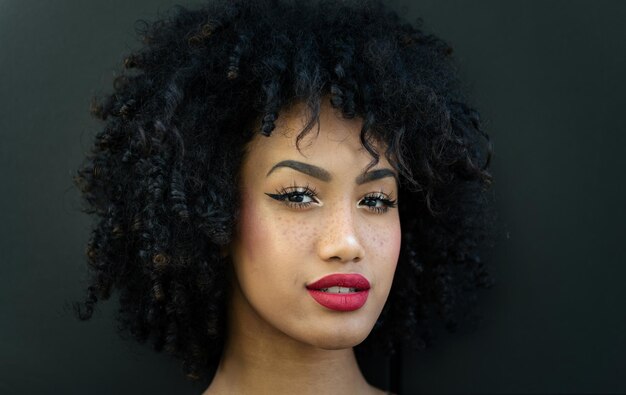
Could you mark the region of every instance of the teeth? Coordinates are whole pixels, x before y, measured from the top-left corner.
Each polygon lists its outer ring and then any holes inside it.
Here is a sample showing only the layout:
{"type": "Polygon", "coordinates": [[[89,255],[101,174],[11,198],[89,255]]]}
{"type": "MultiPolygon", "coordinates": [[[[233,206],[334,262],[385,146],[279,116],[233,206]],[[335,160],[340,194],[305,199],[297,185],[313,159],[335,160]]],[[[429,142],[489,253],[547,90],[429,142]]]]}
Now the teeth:
{"type": "Polygon", "coordinates": [[[326,288],[322,288],[319,290],[323,292],[334,293],[350,293],[355,292],[358,290],[355,288],[349,288],[345,287],[334,286],[332,287],[326,288]]]}

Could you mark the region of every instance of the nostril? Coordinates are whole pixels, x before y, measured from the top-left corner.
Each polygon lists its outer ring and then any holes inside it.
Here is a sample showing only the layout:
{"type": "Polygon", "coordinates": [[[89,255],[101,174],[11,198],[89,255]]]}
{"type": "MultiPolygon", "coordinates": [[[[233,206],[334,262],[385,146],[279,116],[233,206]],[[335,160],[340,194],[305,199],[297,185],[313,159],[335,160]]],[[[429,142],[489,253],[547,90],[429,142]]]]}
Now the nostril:
{"type": "Polygon", "coordinates": [[[354,234],[350,234],[337,237],[339,235],[326,235],[320,238],[317,245],[318,254],[324,261],[343,262],[357,262],[363,259],[365,252],[362,245],[354,234]]]}

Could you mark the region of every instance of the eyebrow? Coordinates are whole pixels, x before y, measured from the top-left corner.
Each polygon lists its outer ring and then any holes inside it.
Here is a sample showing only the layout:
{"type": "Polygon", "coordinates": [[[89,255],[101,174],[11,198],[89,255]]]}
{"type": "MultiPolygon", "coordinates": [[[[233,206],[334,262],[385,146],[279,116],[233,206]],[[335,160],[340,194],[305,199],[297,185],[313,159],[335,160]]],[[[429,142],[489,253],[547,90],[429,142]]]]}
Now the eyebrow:
{"type": "MultiPolygon", "coordinates": [[[[267,178],[274,170],[283,167],[290,168],[325,182],[328,182],[332,180],[331,174],[326,170],[320,167],[313,165],[293,160],[284,160],[274,165],[266,175],[267,178]]],[[[361,174],[355,178],[355,183],[358,185],[387,177],[393,177],[398,182],[396,173],[390,169],[385,168],[383,169],[379,169],[361,174]]]]}

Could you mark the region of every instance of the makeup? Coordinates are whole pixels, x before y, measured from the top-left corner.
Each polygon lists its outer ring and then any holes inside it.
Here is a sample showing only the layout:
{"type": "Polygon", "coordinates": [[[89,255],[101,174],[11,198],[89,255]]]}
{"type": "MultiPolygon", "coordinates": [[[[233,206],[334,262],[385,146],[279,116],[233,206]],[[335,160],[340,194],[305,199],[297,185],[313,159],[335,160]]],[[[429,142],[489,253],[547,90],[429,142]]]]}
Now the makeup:
{"type": "Polygon", "coordinates": [[[336,273],[324,277],[306,286],[307,290],[313,299],[321,305],[329,309],[337,311],[353,311],[362,307],[366,302],[369,294],[370,284],[368,280],[363,276],[359,274],[346,274],[336,273]]]}
{"type": "MultiPolygon", "coordinates": [[[[364,149],[360,138],[363,121],[357,118],[346,119],[332,107],[330,100],[324,99],[320,104],[319,133],[308,133],[300,141],[298,131],[306,126],[309,108],[305,102],[298,103],[281,113],[280,122],[270,137],[258,134],[254,136],[242,161],[238,182],[239,210],[228,251],[233,270],[230,327],[273,342],[280,339],[291,347],[294,341],[318,349],[343,350],[361,343],[370,333],[382,311],[390,291],[400,251],[401,231],[399,214],[395,201],[399,189],[393,175],[393,167],[384,154],[372,168],[372,155],[364,149]]],[[[372,141],[377,152],[385,152],[386,146],[372,141]]]]}

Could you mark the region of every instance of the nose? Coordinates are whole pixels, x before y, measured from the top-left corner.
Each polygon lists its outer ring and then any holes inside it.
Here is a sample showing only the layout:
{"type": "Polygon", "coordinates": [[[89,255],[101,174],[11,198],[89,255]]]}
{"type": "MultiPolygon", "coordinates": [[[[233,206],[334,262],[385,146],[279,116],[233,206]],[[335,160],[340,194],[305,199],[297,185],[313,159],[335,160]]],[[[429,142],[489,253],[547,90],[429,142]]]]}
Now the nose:
{"type": "Polygon", "coordinates": [[[356,210],[349,207],[344,206],[335,210],[330,210],[326,214],[326,219],[317,247],[319,257],[325,261],[329,261],[348,262],[352,261],[357,262],[365,257],[365,251],[359,236],[356,210]]]}

